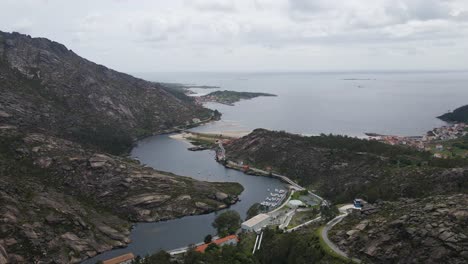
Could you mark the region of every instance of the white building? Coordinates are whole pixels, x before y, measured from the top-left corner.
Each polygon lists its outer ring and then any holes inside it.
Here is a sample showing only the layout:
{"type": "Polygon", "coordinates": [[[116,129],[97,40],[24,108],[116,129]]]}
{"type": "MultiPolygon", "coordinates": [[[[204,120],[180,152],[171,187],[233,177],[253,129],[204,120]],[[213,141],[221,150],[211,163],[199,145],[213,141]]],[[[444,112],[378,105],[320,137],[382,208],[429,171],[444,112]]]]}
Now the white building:
{"type": "Polygon", "coordinates": [[[301,206],[304,206],[304,203],[302,201],[298,200],[290,200],[288,204],[291,208],[297,208],[301,206]]]}
{"type": "Polygon", "coordinates": [[[260,230],[266,226],[270,223],[270,216],[266,214],[258,214],[250,219],[244,222],[243,222],[241,226],[243,231],[245,231],[250,232],[255,231],[255,232],[260,230]]]}

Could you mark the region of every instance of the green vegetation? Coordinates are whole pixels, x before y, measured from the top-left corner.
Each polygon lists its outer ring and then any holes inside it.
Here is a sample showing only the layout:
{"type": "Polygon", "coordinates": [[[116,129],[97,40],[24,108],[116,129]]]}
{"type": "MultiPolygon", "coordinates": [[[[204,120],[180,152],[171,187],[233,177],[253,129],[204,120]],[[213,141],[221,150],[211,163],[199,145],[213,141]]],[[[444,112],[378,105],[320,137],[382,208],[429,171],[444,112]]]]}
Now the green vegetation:
{"type": "Polygon", "coordinates": [[[308,195],[308,190],[300,190],[302,191],[297,191],[292,194],[291,199],[292,200],[298,200],[301,196],[308,195]]]}
{"type": "Polygon", "coordinates": [[[91,127],[87,129],[80,128],[70,129],[71,137],[85,144],[97,146],[102,150],[112,154],[121,154],[129,151],[133,144],[133,140],[130,134],[122,130],[119,131],[116,126],[96,123],[94,127],[91,127]]]}
{"type": "Polygon", "coordinates": [[[244,92],[229,91],[225,90],[226,91],[218,91],[212,92],[202,97],[204,100],[209,101],[214,101],[219,103],[231,105],[241,100],[246,99],[250,99],[262,96],[277,96],[275,95],[266,93],[244,92]]]}
{"type": "Polygon", "coordinates": [[[459,138],[451,140],[433,142],[435,143],[430,145],[432,154],[433,153],[437,153],[441,154],[443,158],[456,159],[464,159],[468,157],[468,136],[464,136],[459,138]],[[443,149],[440,149],[442,150],[436,148],[437,145],[442,145],[443,149]]]}
{"type": "Polygon", "coordinates": [[[460,107],[451,112],[444,114],[438,117],[440,119],[444,121],[451,122],[468,122],[468,105],[467,105],[460,107]]]}
{"type": "Polygon", "coordinates": [[[288,229],[291,228],[295,227],[306,222],[315,218],[319,216],[319,210],[317,205],[316,207],[309,209],[311,210],[296,212],[291,220],[290,225],[289,223],[288,229]]]}
{"type": "Polygon", "coordinates": [[[204,241],[205,244],[211,243],[212,239],[212,235],[211,234],[207,234],[209,235],[205,236],[204,241]]]}
{"type": "MultiPolygon", "coordinates": [[[[188,251],[185,255],[172,262],[173,263],[198,264],[301,264],[307,264],[311,263],[324,264],[338,264],[351,263],[342,258],[328,252],[323,246],[316,231],[316,227],[309,227],[299,232],[283,233],[273,229],[267,229],[264,231],[261,249],[252,256],[252,249],[255,239],[255,235],[251,233],[249,234],[241,234],[240,241],[236,246],[228,245],[220,247],[213,247],[204,253],[200,253],[193,250],[188,251]]],[[[169,262],[145,262],[145,264],[167,263],[169,262]]],[[[139,262],[135,264],[143,264],[139,262]]]]}
{"type": "MultiPolygon", "coordinates": [[[[466,192],[468,187],[462,174],[450,169],[468,166],[468,159],[459,157],[446,159],[434,158],[432,153],[401,146],[394,146],[375,141],[366,140],[344,136],[330,135],[324,135],[308,137],[281,132],[258,129],[247,136],[236,140],[226,146],[228,158],[237,161],[241,161],[253,167],[264,168],[270,167],[279,174],[286,175],[303,186],[308,186],[322,196],[336,203],[348,203],[357,197],[361,197],[371,202],[378,200],[392,200],[404,197],[414,198],[443,193],[466,192]],[[450,175],[452,180],[448,181],[445,175],[450,175]]],[[[295,194],[292,198],[296,199],[301,195],[295,194]]]]}
{"type": "Polygon", "coordinates": [[[248,209],[246,219],[247,220],[257,215],[261,212],[261,204],[259,203],[255,203],[248,209]]]}
{"type": "Polygon", "coordinates": [[[230,234],[234,234],[241,226],[241,218],[238,212],[231,210],[227,210],[218,215],[214,221],[212,225],[216,228],[219,236],[223,237],[230,234]]]}

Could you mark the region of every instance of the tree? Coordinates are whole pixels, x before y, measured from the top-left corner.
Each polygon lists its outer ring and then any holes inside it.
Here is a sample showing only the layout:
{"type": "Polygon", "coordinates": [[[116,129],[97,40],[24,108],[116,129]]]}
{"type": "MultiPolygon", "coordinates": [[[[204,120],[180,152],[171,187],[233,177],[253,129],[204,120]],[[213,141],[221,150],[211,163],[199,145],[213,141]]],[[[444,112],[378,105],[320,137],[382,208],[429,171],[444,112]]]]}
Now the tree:
{"type": "Polygon", "coordinates": [[[239,214],[235,211],[231,210],[227,210],[217,216],[212,225],[217,229],[219,237],[220,236],[225,236],[229,234],[233,234],[240,228],[241,224],[241,218],[239,214]]]}
{"type": "Polygon", "coordinates": [[[207,244],[211,242],[212,240],[212,235],[211,234],[207,234],[209,235],[205,236],[204,241],[205,244],[207,244]]]}
{"type": "Polygon", "coordinates": [[[151,264],[155,263],[160,264],[170,264],[171,262],[171,255],[167,252],[162,250],[157,253],[152,255],[147,258],[145,258],[146,263],[151,264]]]}
{"type": "Polygon", "coordinates": [[[210,243],[207,247],[205,251],[206,252],[207,252],[219,249],[219,246],[218,245],[214,243],[210,243]]]}
{"type": "Polygon", "coordinates": [[[255,203],[248,209],[247,214],[246,220],[247,220],[259,214],[261,209],[261,207],[260,203],[255,203]]]}

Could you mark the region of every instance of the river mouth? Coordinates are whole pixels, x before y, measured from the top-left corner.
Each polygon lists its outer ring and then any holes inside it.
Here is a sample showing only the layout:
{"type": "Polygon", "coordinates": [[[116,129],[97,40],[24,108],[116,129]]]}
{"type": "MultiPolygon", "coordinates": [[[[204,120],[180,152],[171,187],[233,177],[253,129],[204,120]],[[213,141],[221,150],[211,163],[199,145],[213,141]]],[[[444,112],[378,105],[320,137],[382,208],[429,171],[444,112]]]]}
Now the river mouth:
{"type": "MultiPolygon", "coordinates": [[[[197,151],[188,151],[187,148],[191,146],[188,142],[171,138],[170,135],[159,135],[140,140],[132,151],[131,156],[140,160],[141,163],[161,171],[165,171],[203,181],[218,182],[238,182],[245,188],[239,197],[241,201],[233,205],[229,209],[237,211],[245,220],[246,212],[252,204],[263,201],[273,189],[285,189],[286,185],[278,179],[265,177],[247,175],[239,171],[226,168],[214,160],[215,154],[213,150],[197,151]]],[[[112,250],[85,261],[84,264],[89,264],[131,252],[136,255],[144,256],[162,250],[169,250],[184,247],[202,241],[207,234],[215,235],[216,231],[211,225],[217,214],[223,211],[217,211],[209,214],[185,217],[177,219],[152,223],[136,223],[130,234],[132,242],[125,248],[112,250]]]]}

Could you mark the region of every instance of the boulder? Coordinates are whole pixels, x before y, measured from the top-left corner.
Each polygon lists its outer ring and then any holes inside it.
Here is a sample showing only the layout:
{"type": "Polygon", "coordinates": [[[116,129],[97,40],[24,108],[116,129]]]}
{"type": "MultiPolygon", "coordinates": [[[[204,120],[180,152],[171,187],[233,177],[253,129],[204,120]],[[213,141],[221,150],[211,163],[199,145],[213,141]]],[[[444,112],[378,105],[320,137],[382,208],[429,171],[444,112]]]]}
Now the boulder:
{"type": "Polygon", "coordinates": [[[216,192],[215,196],[218,201],[222,201],[229,197],[229,195],[225,193],[221,192],[216,192]]]}
{"type": "Polygon", "coordinates": [[[0,118],[8,118],[12,116],[8,113],[4,111],[1,111],[0,109],[0,118]]]}
{"type": "Polygon", "coordinates": [[[168,199],[172,197],[168,195],[156,194],[144,194],[136,196],[135,196],[128,199],[128,203],[132,205],[153,204],[161,203],[168,200],[168,199]]]}
{"type": "Polygon", "coordinates": [[[359,232],[359,230],[349,230],[351,231],[347,231],[346,234],[350,237],[359,232]]]}
{"type": "Polygon", "coordinates": [[[48,157],[42,157],[38,158],[35,162],[35,164],[42,168],[49,168],[51,165],[53,161],[52,158],[48,157]]]}
{"type": "Polygon", "coordinates": [[[446,241],[451,238],[455,235],[453,232],[447,231],[443,231],[445,232],[440,233],[439,238],[440,239],[443,241],[446,241]]]}
{"type": "Polygon", "coordinates": [[[0,243],[0,264],[7,264],[8,262],[8,255],[6,251],[2,245],[0,243]]]}
{"type": "Polygon", "coordinates": [[[197,208],[204,210],[209,210],[210,208],[211,207],[207,204],[203,202],[196,202],[195,205],[197,208]]]}
{"type": "Polygon", "coordinates": [[[106,155],[102,154],[95,154],[88,160],[89,162],[91,167],[94,168],[100,168],[104,167],[107,163],[111,163],[113,160],[112,158],[106,155]]]}

